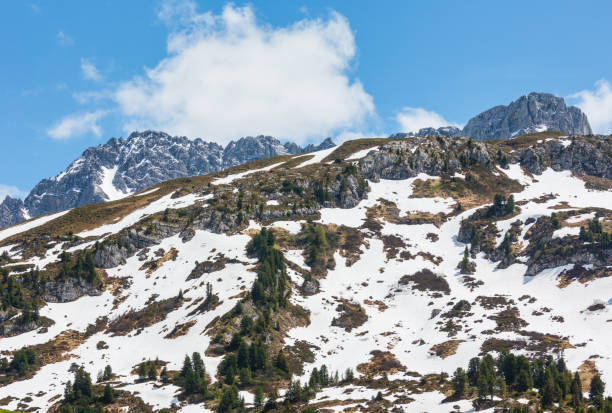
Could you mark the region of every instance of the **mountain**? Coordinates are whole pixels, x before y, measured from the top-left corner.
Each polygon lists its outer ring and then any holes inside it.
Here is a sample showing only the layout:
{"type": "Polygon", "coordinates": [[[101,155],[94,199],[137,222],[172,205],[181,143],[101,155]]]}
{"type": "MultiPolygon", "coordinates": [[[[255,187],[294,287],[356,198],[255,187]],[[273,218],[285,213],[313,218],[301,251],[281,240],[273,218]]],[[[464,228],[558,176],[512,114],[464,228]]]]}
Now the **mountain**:
{"type": "Polygon", "coordinates": [[[7,198],[0,206],[0,227],[12,225],[23,220],[27,216],[36,216],[98,202],[112,201],[143,190],[161,182],[175,178],[206,174],[258,159],[281,155],[303,153],[331,147],[335,145],[329,138],[317,146],[311,144],[303,148],[293,143],[288,143],[283,146],[276,138],[269,136],[246,137],[231,142],[224,148],[217,143],[183,137],[171,136],[162,132],[147,131],[133,133],[126,139],[112,138],[105,144],[89,148],[64,171],[55,177],[41,180],[23,201],[7,198]]]}
{"type": "Polygon", "coordinates": [[[507,106],[499,105],[483,112],[469,120],[463,129],[454,127],[428,128],[422,128],[418,132],[402,133],[397,133],[390,136],[396,138],[415,136],[441,135],[454,137],[463,136],[471,137],[478,140],[505,139],[517,136],[552,130],[560,131],[568,134],[591,135],[592,131],[586,116],[580,109],[574,106],[567,106],[563,98],[557,97],[551,94],[533,92],[528,95],[522,96],[507,106]]]}
{"type": "Polygon", "coordinates": [[[512,139],[480,142],[463,137],[410,137],[400,140],[362,139],[306,155],[288,155],[258,160],[210,174],[162,182],[143,192],[111,202],[88,205],[34,219],[0,231],[0,354],[0,398],[4,409],[24,411],[71,411],[192,412],[271,411],[438,412],[611,411],[612,353],[610,326],[612,299],[612,136],[587,136],[545,132],[512,139]]]}
{"type": "Polygon", "coordinates": [[[567,106],[563,98],[557,97],[551,94],[533,92],[514,101],[507,106],[500,105],[486,111],[469,120],[461,134],[477,139],[503,139],[521,135],[549,130],[556,130],[571,134],[590,135],[592,131],[586,116],[580,109],[574,106],[567,106]]]}

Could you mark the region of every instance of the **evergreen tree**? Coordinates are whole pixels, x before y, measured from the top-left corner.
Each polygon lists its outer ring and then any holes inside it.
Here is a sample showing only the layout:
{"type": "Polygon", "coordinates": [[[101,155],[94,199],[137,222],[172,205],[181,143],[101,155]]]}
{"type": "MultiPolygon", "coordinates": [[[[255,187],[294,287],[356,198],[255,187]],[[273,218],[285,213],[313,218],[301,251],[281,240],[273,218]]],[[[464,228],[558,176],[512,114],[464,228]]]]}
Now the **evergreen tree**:
{"type": "Polygon", "coordinates": [[[604,390],[605,390],[605,386],[599,374],[597,374],[592,378],[590,386],[590,397],[593,401],[597,396],[603,396],[604,390]]]}
{"type": "Polygon", "coordinates": [[[263,405],[264,400],[264,396],[262,388],[258,385],[255,389],[254,396],[254,405],[255,407],[259,407],[263,405]]]}
{"type": "Polygon", "coordinates": [[[250,367],[249,358],[249,346],[246,342],[242,341],[238,349],[237,356],[237,362],[238,368],[248,368],[250,367]]]}
{"type": "Polygon", "coordinates": [[[107,365],[104,370],[103,376],[103,380],[106,381],[110,380],[112,378],[113,374],[113,373],[112,369],[110,365],[107,365]]]}
{"type": "Polygon", "coordinates": [[[103,403],[108,404],[114,402],[114,391],[108,382],[105,386],[103,395],[102,400],[103,403]]]}
{"type": "Polygon", "coordinates": [[[466,387],[467,383],[467,376],[465,372],[462,368],[457,368],[453,376],[452,381],[455,398],[462,398],[465,394],[466,387]]]}
{"type": "Polygon", "coordinates": [[[288,373],[288,366],[286,358],[281,349],[277,355],[275,362],[275,366],[279,369],[287,373],[288,373]]]}
{"type": "Polygon", "coordinates": [[[92,385],[90,374],[85,371],[83,367],[81,367],[76,370],[74,379],[73,390],[76,398],[84,397],[91,398],[93,394],[92,385]]]}
{"type": "Polygon", "coordinates": [[[546,408],[550,407],[554,401],[555,397],[554,396],[554,383],[552,377],[548,376],[545,382],[544,386],[542,390],[542,398],[541,402],[543,407],[546,408]]]}
{"type": "Polygon", "coordinates": [[[583,401],[582,383],[578,372],[576,372],[572,381],[571,388],[572,400],[572,404],[575,408],[581,405],[583,401]]]}

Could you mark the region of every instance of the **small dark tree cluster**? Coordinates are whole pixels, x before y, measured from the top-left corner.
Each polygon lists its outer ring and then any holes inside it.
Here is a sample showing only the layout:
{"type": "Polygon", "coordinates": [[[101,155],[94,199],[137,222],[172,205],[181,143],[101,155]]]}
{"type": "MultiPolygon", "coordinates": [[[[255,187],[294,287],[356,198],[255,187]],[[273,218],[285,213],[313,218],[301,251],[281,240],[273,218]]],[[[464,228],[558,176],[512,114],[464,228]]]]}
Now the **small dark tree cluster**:
{"type": "Polygon", "coordinates": [[[596,244],[604,248],[612,246],[612,232],[608,232],[604,231],[601,223],[597,217],[595,217],[588,223],[588,228],[582,227],[580,229],[579,238],[581,241],[596,244]]]}
{"type": "Polygon", "coordinates": [[[5,374],[15,374],[19,376],[24,376],[29,371],[37,365],[37,358],[35,352],[29,348],[25,347],[14,352],[13,358],[10,362],[5,358],[0,359],[0,373],[5,374]]]}
{"type": "Polygon", "coordinates": [[[507,198],[501,194],[495,194],[493,205],[489,206],[487,213],[487,218],[495,217],[499,217],[507,215],[513,213],[515,207],[515,203],[513,195],[511,195],[507,198]]]}
{"type": "Polygon", "coordinates": [[[275,309],[278,307],[285,307],[287,304],[287,277],[285,261],[282,252],[274,246],[274,236],[273,232],[263,228],[260,233],[255,236],[247,248],[247,252],[252,255],[256,255],[260,262],[257,275],[258,276],[252,287],[251,296],[255,304],[261,306],[271,309],[275,309]]]}
{"type": "Polygon", "coordinates": [[[175,384],[183,388],[185,393],[188,395],[198,395],[205,398],[210,396],[208,389],[208,380],[206,376],[206,370],[201,355],[195,351],[191,358],[186,354],[182,368],[179,374],[175,379],[175,384]]]}
{"type": "Polygon", "coordinates": [[[64,397],[59,412],[62,413],[100,413],[104,412],[102,405],[113,403],[115,399],[114,389],[107,383],[104,387],[102,394],[96,394],[93,387],[90,375],[81,367],[75,371],[73,382],[68,381],[64,391],[64,397]]]}
{"type": "MultiPolygon", "coordinates": [[[[470,360],[467,371],[459,367],[453,375],[452,382],[455,397],[459,399],[464,398],[470,389],[477,391],[478,398],[485,399],[497,396],[505,400],[510,392],[517,397],[536,389],[539,402],[544,409],[550,408],[555,404],[571,407],[578,412],[592,412],[596,413],[612,411],[612,398],[604,399],[603,395],[605,386],[598,375],[591,380],[591,392],[589,401],[583,399],[581,378],[577,373],[572,374],[567,368],[562,357],[556,360],[550,356],[532,362],[523,355],[516,356],[506,351],[501,353],[497,359],[488,354],[481,358],[475,357],[470,360]]],[[[507,412],[521,412],[513,408],[506,408],[507,412]]]]}

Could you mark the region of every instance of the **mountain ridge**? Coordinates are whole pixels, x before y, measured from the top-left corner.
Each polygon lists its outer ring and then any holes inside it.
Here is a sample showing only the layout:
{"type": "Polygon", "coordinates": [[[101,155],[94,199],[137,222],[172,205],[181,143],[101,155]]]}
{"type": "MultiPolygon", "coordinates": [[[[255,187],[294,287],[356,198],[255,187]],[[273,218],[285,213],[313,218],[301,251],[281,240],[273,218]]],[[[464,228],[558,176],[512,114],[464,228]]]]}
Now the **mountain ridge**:
{"type": "Polygon", "coordinates": [[[9,198],[0,203],[0,227],[14,225],[24,219],[92,203],[114,200],[145,189],[169,179],[206,174],[258,159],[281,155],[310,152],[336,146],[329,137],[317,145],[311,144],[305,147],[292,143],[281,144],[276,138],[269,136],[244,137],[229,143],[225,148],[214,142],[169,135],[163,132],[145,131],[132,133],[126,138],[112,138],[104,144],[88,148],[62,172],[54,177],[41,180],[32,190],[24,200],[9,198]]]}

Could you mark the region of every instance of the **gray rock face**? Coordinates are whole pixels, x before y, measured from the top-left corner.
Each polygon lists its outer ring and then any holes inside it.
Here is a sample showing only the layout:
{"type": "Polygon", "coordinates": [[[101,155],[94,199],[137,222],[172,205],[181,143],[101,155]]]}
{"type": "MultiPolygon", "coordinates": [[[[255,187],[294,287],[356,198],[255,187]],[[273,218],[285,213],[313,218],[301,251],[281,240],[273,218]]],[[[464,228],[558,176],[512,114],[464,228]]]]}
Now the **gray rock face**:
{"type": "Polygon", "coordinates": [[[424,136],[439,135],[444,136],[455,137],[462,136],[462,129],[452,126],[443,126],[445,127],[434,128],[430,127],[426,128],[421,128],[418,132],[398,133],[393,134],[388,137],[390,138],[403,138],[420,136],[424,136]]]}
{"type": "Polygon", "coordinates": [[[531,173],[538,175],[542,173],[546,168],[551,167],[554,171],[570,170],[579,175],[590,175],[612,179],[612,136],[596,136],[591,140],[585,140],[578,136],[571,136],[563,142],[556,140],[547,140],[535,146],[524,149],[518,152],[520,164],[531,173]]]}
{"type": "Polygon", "coordinates": [[[533,92],[528,95],[523,96],[506,106],[501,105],[492,108],[471,119],[463,129],[462,134],[479,140],[492,139],[505,139],[520,135],[549,130],[556,130],[572,134],[588,135],[592,133],[587,117],[579,108],[572,106],[567,106],[564,99],[550,94],[533,92]]]}
{"type": "Polygon", "coordinates": [[[574,106],[567,106],[563,98],[557,97],[551,94],[534,92],[523,96],[506,106],[500,105],[483,112],[469,120],[466,126],[462,129],[450,126],[438,128],[422,128],[418,132],[398,133],[392,134],[389,138],[405,138],[409,137],[439,135],[453,137],[465,136],[480,140],[491,140],[505,139],[526,134],[551,130],[556,130],[570,134],[591,135],[592,131],[586,116],[580,109],[574,106]]]}
{"type": "Polygon", "coordinates": [[[0,205],[0,228],[16,224],[26,218],[26,211],[31,217],[98,202],[113,200],[125,195],[137,192],[170,179],[211,173],[254,160],[281,155],[309,152],[335,146],[329,138],[317,146],[309,145],[303,148],[295,144],[288,143],[283,146],[276,138],[269,136],[246,137],[231,142],[224,148],[218,144],[197,139],[193,140],[185,137],[174,137],[162,132],[147,131],[133,133],[126,139],[111,139],[105,144],[89,148],[63,172],[53,178],[45,179],[38,183],[24,201],[8,198],[0,205]]]}
{"type": "Polygon", "coordinates": [[[19,199],[14,198],[7,196],[1,204],[0,202],[0,228],[10,226],[15,224],[26,219],[26,210],[23,201],[19,199]]]}
{"type": "Polygon", "coordinates": [[[421,142],[418,138],[413,138],[403,141],[393,141],[382,146],[378,151],[370,153],[358,162],[358,168],[365,178],[377,182],[381,179],[399,180],[413,177],[423,172],[432,175],[440,175],[443,171],[452,174],[461,166],[460,158],[464,158],[485,164],[492,164],[493,157],[484,143],[474,142],[469,149],[461,149],[463,143],[467,139],[440,138],[436,140],[429,140],[421,142]]]}

